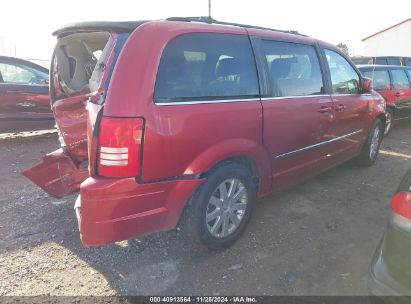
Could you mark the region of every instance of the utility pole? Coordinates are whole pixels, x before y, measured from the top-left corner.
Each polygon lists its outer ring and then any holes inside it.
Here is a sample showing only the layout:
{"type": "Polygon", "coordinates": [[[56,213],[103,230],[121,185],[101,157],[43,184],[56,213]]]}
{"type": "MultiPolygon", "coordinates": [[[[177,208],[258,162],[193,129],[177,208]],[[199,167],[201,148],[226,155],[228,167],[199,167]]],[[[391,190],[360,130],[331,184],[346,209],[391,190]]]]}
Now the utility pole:
{"type": "Polygon", "coordinates": [[[3,36],[0,36],[0,41],[2,54],[4,55],[5,53],[4,47],[3,36]]]}
{"type": "Polygon", "coordinates": [[[211,0],[208,0],[208,17],[211,18],[211,0]]]}

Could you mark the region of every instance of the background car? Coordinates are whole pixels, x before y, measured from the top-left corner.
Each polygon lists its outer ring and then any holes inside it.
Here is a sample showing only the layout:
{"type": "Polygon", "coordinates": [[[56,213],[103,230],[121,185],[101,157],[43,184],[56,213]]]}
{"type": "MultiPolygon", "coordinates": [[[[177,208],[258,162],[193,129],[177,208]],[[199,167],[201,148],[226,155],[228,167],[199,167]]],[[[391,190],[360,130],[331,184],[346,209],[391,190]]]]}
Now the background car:
{"type": "Polygon", "coordinates": [[[374,57],[366,56],[354,56],[350,59],[357,65],[369,64],[386,65],[394,65],[411,66],[411,57],[389,56],[378,56],[374,57]]]}
{"type": "Polygon", "coordinates": [[[54,118],[51,110],[49,94],[49,84],[48,86],[49,73],[48,69],[34,63],[21,59],[12,57],[0,56],[0,133],[53,127],[54,123],[54,118]]]}
{"type": "MultiPolygon", "coordinates": [[[[370,293],[375,296],[411,296],[411,260],[410,256],[411,250],[411,169],[409,169],[402,180],[396,192],[392,199],[391,206],[392,211],[384,237],[378,246],[372,261],[368,284],[370,293]]],[[[411,298],[409,298],[407,303],[411,303],[411,298]]]]}
{"type": "Polygon", "coordinates": [[[379,65],[366,65],[358,67],[365,77],[370,77],[373,81],[373,88],[383,96],[387,103],[386,116],[386,127],[385,134],[389,133],[393,126],[395,121],[411,118],[411,67],[379,65]]]}

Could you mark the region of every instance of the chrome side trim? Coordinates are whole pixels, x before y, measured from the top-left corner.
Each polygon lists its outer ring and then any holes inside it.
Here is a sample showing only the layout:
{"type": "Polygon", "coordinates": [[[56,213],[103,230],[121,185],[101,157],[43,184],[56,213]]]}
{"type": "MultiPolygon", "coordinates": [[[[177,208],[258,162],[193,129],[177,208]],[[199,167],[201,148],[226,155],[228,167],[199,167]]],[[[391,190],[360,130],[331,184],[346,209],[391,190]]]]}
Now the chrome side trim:
{"type": "Polygon", "coordinates": [[[204,104],[224,103],[240,102],[253,101],[260,101],[260,99],[258,98],[250,98],[246,99],[222,99],[198,101],[192,101],[172,102],[163,102],[165,103],[159,102],[155,102],[156,105],[161,106],[170,106],[185,105],[204,104]]]}
{"type": "Polygon", "coordinates": [[[267,97],[261,98],[261,101],[275,100],[288,99],[312,98],[330,97],[331,95],[322,94],[320,95],[310,95],[292,96],[274,97],[267,97]]]}
{"type": "Polygon", "coordinates": [[[160,106],[181,105],[205,104],[222,103],[240,102],[253,101],[260,101],[275,100],[288,99],[313,98],[330,97],[330,95],[326,95],[322,94],[323,95],[309,95],[295,96],[273,97],[256,98],[234,99],[216,99],[212,100],[196,101],[171,102],[154,102],[155,104],[160,106]]]}
{"type": "Polygon", "coordinates": [[[299,149],[282,154],[278,155],[279,156],[274,156],[275,159],[279,159],[293,155],[299,153],[315,148],[320,146],[338,141],[362,132],[363,130],[361,129],[345,135],[338,137],[322,142],[299,149]]]}
{"type": "Polygon", "coordinates": [[[411,116],[408,116],[406,117],[394,119],[394,121],[404,120],[405,119],[410,119],[411,117],[411,116]]]}

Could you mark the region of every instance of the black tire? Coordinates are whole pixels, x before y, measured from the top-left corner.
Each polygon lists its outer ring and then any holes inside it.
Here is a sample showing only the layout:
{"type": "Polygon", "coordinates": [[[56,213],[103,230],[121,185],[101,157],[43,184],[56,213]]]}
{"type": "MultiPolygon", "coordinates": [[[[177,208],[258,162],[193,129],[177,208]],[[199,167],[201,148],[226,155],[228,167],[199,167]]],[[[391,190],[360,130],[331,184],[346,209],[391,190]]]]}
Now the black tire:
{"type": "Polygon", "coordinates": [[[256,196],[256,185],[253,183],[251,174],[241,165],[234,163],[228,163],[218,167],[209,172],[205,183],[199,187],[190,200],[184,212],[181,224],[182,232],[192,240],[206,247],[211,250],[222,250],[228,248],[237,240],[244,230],[250,218],[256,196]],[[244,204],[244,191],[247,198],[244,211],[231,209],[231,207],[222,206],[217,210],[230,209],[230,211],[217,211],[222,214],[215,219],[214,226],[218,226],[217,221],[221,221],[220,216],[224,223],[221,223],[221,230],[228,225],[234,230],[225,236],[216,237],[210,232],[209,223],[214,223],[210,221],[207,222],[206,215],[216,211],[217,207],[210,212],[210,209],[212,197],[222,202],[215,196],[217,192],[221,198],[221,195],[219,186],[223,187],[229,186],[229,188],[224,188],[229,192],[231,184],[230,180],[239,181],[233,192],[237,193],[241,193],[242,200],[239,199],[235,202],[244,204]],[[235,229],[235,224],[228,213],[234,216],[233,211],[237,217],[241,215],[237,215],[238,211],[242,214],[241,220],[235,229]],[[243,185],[245,189],[240,191],[243,185]],[[227,217],[227,224],[224,222],[227,217]]]}
{"type": "Polygon", "coordinates": [[[374,164],[377,158],[379,152],[379,148],[382,140],[384,131],[383,128],[383,124],[380,119],[376,119],[373,124],[371,128],[367,139],[358,158],[358,163],[362,166],[368,167],[374,164]],[[375,140],[376,133],[378,129],[378,142],[373,141],[373,137],[375,140]],[[373,146],[374,143],[377,146],[373,146]],[[371,152],[373,148],[373,154],[371,152]]]}
{"type": "Polygon", "coordinates": [[[394,113],[392,109],[391,108],[387,108],[386,111],[386,126],[384,134],[385,136],[388,135],[394,126],[394,113]]]}

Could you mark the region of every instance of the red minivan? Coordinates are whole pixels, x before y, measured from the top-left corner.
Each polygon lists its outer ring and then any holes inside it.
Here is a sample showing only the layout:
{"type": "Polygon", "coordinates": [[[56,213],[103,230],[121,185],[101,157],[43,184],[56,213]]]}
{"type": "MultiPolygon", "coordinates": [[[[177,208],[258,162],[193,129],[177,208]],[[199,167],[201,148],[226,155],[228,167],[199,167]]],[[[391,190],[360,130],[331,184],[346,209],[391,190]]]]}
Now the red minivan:
{"type": "Polygon", "coordinates": [[[411,67],[384,65],[365,65],[363,66],[358,66],[359,70],[363,73],[363,75],[372,79],[374,85],[374,89],[383,96],[386,102],[386,124],[385,135],[388,134],[393,127],[395,122],[408,119],[411,119],[411,67]]]}
{"type": "Polygon", "coordinates": [[[355,157],[364,165],[372,165],[376,159],[385,124],[385,103],[381,96],[371,89],[371,80],[363,77],[347,57],[332,45],[296,33],[221,22],[202,17],[198,18],[172,18],[156,21],[126,22],[93,22],[68,25],[55,32],[58,41],[53,55],[50,86],[54,114],[61,134],[62,148],[44,156],[42,162],[22,173],[53,196],[60,197],[81,190],[75,205],[83,244],[88,246],[104,244],[181,226],[185,232],[210,249],[221,249],[230,245],[239,237],[250,217],[255,200],[284,189],[355,157]]]}

